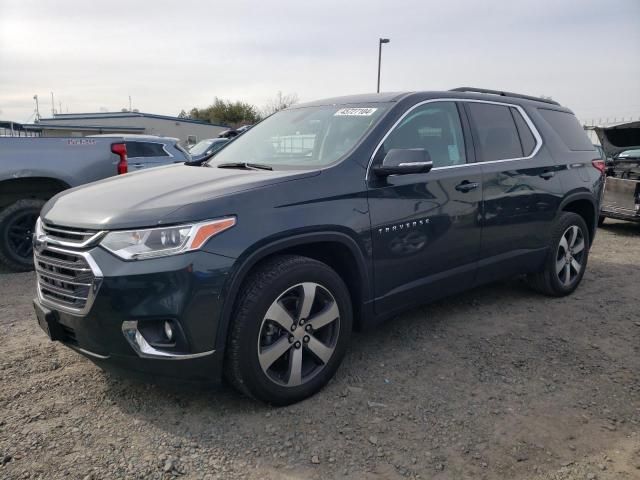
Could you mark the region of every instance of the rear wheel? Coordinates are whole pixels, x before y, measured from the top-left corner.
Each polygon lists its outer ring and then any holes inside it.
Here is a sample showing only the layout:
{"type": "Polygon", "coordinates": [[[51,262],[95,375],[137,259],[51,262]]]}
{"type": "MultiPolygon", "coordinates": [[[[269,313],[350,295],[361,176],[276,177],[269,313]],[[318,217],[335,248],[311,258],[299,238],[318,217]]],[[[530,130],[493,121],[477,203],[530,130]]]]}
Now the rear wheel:
{"type": "Polygon", "coordinates": [[[543,271],[529,276],[529,283],[537,290],[550,296],[564,296],[574,291],[580,283],[586,269],[590,245],[589,233],[584,218],[572,212],[563,212],[558,219],[550,239],[549,252],[546,258],[543,271]]]}
{"type": "Polygon", "coordinates": [[[35,223],[46,201],[35,199],[24,199],[16,202],[0,212],[0,261],[10,269],[16,271],[27,271],[33,269],[33,260],[32,239],[35,223]]]}
{"type": "Polygon", "coordinates": [[[297,256],[282,256],[266,262],[247,281],[237,305],[228,341],[225,374],[235,387],[254,398],[276,405],[287,405],[301,400],[320,390],[333,376],[345,353],[352,327],[352,310],[348,290],[339,275],[325,264],[309,258],[297,256]]]}

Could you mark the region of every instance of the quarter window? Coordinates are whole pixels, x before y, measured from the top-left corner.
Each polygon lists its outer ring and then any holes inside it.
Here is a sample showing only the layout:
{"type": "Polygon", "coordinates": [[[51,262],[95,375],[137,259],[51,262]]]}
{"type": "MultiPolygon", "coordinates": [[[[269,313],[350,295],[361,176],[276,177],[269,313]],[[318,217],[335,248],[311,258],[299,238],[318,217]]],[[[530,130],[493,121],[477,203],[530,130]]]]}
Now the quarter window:
{"type": "Polygon", "coordinates": [[[379,163],[390,149],[405,149],[422,148],[427,150],[435,167],[440,167],[461,164],[466,162],[463,134],[458,111],[454,102],[442,102],[428,103],[411,111],[391,133],[384,142],[377,155],[377,159],[379,163]]]}
{"type": "Polygon", "coordinates": [[[481,153],[480,157],[482,161],[491,161],[518,158],[523,157],[523,151],[514,120],[508,106],[483,103],[478,103],[468,102],[469,111],[479,137],[479,141],[481,153]]]}
{"type": "Polygon", "coordinates": [[[546,109],[539,109],[540,114],[560,137],[569,150],[576,151],[590,151],[594,149],[593,145],[575,116],[570,113],[561,111],[546,109]]]}
{"type": "Polygon", "coordinates": [[[169,156],[167,152],[164,149],[162,144],[157,143],[145,142],[132,141],[130,142],[126,142],[127,151],[127,155],[129,158],[150,157],[156,157],[169,156]]]}

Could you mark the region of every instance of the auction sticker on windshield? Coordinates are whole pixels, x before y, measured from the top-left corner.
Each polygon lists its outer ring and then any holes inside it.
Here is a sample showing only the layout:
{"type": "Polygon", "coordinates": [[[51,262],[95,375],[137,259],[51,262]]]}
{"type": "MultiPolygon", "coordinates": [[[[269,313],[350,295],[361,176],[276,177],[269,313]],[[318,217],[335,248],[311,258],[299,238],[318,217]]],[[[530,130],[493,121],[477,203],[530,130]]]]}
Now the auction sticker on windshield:
{"type": "Polygon", "coordinates": [[[369,116],[373,114],[378,108],[344,108],[337,111],[333,116],[369,116]]]}

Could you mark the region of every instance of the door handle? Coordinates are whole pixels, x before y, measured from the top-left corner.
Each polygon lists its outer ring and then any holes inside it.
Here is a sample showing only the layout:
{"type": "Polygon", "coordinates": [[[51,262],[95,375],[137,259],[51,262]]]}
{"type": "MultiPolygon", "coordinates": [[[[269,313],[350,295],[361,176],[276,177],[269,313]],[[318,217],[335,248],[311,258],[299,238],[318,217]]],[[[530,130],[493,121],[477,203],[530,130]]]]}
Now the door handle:
{"type": "Polygon", "coordinates": [[[466,180],[455,186],[457,187],[454,188],[458,191],[465,193],[475,189],[479,187],[479,183],[474,182],[470,182],[466,180]]]}
{"type": "Polygon", "coordinates": [[[555,175],[555,172],[553,171],[546,171],[538,175],[542,178],[546,180],[547,180],[551,178],[555,175]]]}

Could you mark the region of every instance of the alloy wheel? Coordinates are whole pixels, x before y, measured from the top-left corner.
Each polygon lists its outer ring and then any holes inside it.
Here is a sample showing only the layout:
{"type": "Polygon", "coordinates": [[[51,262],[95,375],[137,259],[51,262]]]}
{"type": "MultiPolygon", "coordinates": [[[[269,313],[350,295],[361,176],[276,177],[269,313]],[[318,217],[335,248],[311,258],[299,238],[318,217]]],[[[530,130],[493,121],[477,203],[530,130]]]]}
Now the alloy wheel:
{"type": "Polygon", "coordinates": [[[25,212],[19,214],[13,218],[11,222],[8,226],[6,232],[8,242],[7,243],[10,249],[15,257],[25,259],[30,258],[32,254],[33,243],[33,231],[38,215],[37,213],[29,212],[25,212]]]}
{"type": "Polygon", "coordinates": [[[571,225],[564,232],[559,243],[556,256],[556,273],[561,284],[567,287],[571,285],[579,275],[583,268],[583,263],[585,251],[585,239],[582,231],[577,225],[571,225]]]}
{"type": "Polygon", "coordinates": [[[332,357],[337,345],[340,323],[340,313],[337,302],[331,293],[321,285],[310,281],[287,288],[270,306],[261,323],[257,346],[259,363],[263,371],[270,380],[282,386],[293,387],[303,385],[323,370],[332,357]]]}

